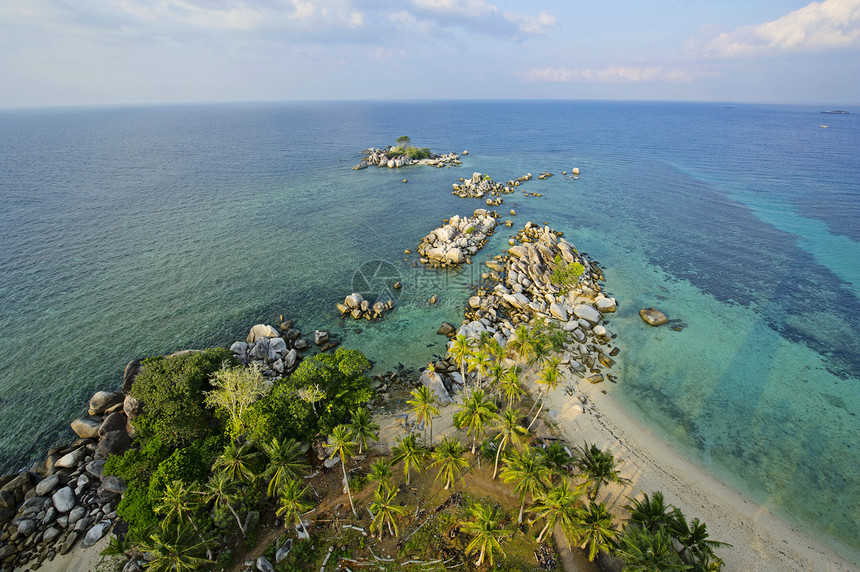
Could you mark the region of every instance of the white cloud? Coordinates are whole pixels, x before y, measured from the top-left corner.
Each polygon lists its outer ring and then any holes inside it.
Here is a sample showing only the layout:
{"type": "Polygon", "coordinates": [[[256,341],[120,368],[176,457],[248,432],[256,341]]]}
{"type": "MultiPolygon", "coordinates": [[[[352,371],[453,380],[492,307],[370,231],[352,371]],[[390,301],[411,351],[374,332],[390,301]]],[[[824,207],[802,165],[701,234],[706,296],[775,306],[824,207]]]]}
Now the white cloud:
{"type": "Polygon", "coordinates": [[[413,5],[418,9],[426,10],[442,14],[464,16],[464,17],[475,18],[494,14],[499,11],[498,7],[483,0],[413,0],[413,5]]]}
{"type": "Polygon", "coordinates": [[[533,15],[510,11],[504,12],[496,5],[484,0],[412,0],[411,4],[413,17],[422,21],[431,20],[441,29],[466,28],[473,32],[505,39],[519,40],[527,36],[544,35],[558,24],[556,18],[545,10],[533,15]]]}
{"type": "Polygon", "coordinates": [[[533,68],[520,76],[525,82],[551,82],[560,83],[577,82],[600,83],[640,83],[649,82],[672,83],[691,83],[694,77],[712,77],[719,74],[707,72],[693,72],[680,68],[670,69],[659,65],[641,66],[611,65],[601,69],[556,67],[533,68]]]}
{"type": "Polygon", "coordinates": [[[798,10],[789,13],[775,20],[763,23],[757,26],[746,26],[730,32],[720,34],[711,40],[707,47],[707,53],[724,57],[737,57],[776,51],[813,51],[833,48],[860,47],[860,0],[825,0],[821,2],[813,2],[798,10]]]}
{"type": "Polygon", "coordinates": [[[549,30],[557,25],[556,18],[544,10],[540,12],[537,16],[531,16],[527,14],[508,12],[503,15],[507,20],[517,25],[521,32],[531,35],[545,35],[549,30]]]}

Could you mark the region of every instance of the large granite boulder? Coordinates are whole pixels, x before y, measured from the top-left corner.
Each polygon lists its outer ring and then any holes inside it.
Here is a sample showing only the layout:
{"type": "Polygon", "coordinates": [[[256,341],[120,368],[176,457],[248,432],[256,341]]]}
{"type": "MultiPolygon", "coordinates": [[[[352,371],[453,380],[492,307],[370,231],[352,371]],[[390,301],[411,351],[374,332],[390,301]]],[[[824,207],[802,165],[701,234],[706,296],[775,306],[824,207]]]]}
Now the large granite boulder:
{"type": "Polygon", "coordinates": [[[669,319],[663,313],[653,308],[642,309],[639,313],[641,318],[647,323],[652,326],[659,326],[666,323],[669,319]]]}
{"type": "Polygon", "coordinates": [[[88,548],[96,544],[107,532],[112,523],[104,521],[93,526],[86,534],[81,544],[83,548],[88,548]]]}
{"type": "Polygon", "coordinates": [[[124,412],[116,411],[106,417],[97,432],[99,437],[104,437],[108,432],[120,430],[125,430],[127,418],[124,412]]]}
{"type": "Polygon", "coordinates": [[[51,498],[53,504],[57,511],[64,514],[69,512],[76,506],[76,498],[73,490],[69,487],[65,486],[56,491],[51,498]]]}
{"type": "Polygon", "coordinates": [[[94,438],[98,436],[98,430],[103,421],[102,417],[88,415],[86,416],[80,417],[72,421],[71,427],[75,434],[82,438],[94,438]]]}
{"type": "Polygon", "coordinates": [[[592,324],[596,324],[601,320],[602,316],[593,306],[586,304],[579,304],[574,307],[573,312],[576,317],[587,321],[592,324]]]}
{"type": "Polygon", "coordinates": [[[108,410],[122,403],[125,397],[122,391],[114,392],[100,391],[95,393],[90,400],[88,414],[91,415],[102,415],[108,410]]]}
{"type": "Polygon", "coordinates": [[[134,382],[141,369],[142,359],[136,359],[129,362],[124,369],[123,378],[123,385],[122,394],[128,395],[131,391],[134,382]]]}
{"type": "Polygon", "coordinates": [[[431,390],[436,398],[437,403],[442,406],[449,405],[452,401],[443,383],[441,376],[431,369],[428,369],[423,372],[420,378],[420,382],[431,390]]]}
{"type": "Polygon", "coordinates": [[[250,330],[245,343],[252,344],[261,338],[274,338],[279,337],[277,330],[271,326],[263,324],[255,324],[250,330]]]}
{"type": "Polygon", "coordinates": [[[87,453],[87,449],[83,447],[80,447],[66,454],[55,462],[54,467],[62,469],[66,468],[73,469],[83,460],[87,453]]]}
{"type": "Polygon", "coordinates": [[[106,459],[112,455],[124,453],[131,445],[131,439],[125,430],[119,430],[106,433],[97,446],[95,456],[96,459],[106,459]]]}
{"type": "Polygon", "coordinates": [[[143,411],[143,402],[128,394],[123,403],[123,411],[129,420],[132,420],[139,416],[143,411]]]}

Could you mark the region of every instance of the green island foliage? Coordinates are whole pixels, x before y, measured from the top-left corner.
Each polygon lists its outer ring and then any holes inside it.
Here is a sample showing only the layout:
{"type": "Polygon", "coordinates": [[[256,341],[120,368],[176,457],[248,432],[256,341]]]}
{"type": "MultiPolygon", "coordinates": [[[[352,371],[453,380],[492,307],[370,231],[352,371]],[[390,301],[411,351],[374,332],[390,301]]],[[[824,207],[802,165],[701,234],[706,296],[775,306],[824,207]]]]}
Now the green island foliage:
{"type": "Polygon", "coordinates": [[[550,281],[554,284],[560,287],[561,291],[565,294],[578,283],[580,278],[585,270],[584,266],[578,262],[568,263],[558,254],[554,258],[555,266],[550,276],[550,281]]]}
{"type": "Polygon", "coordinates": [[[203,392],[210,389],[209,378],[225,364],[238,365],[232,354],[227,348],[215,348],[200,352],[149,358],[145,360],[131,390],[131,395],[143,403],[144,411],[133,423],[137,432],[145,440],[154,436],[159,438],[164,445],[172,448],[189,446],[193,441],[209,434],[217,423],[213,416],[206,413],[203,401],[203,392]]]}
{"type": "Polygon", "coordinates": [[[406,147],[396,147],[389,150],[388,154],[393,157],[402,156],[406,156],[414,160],[418,160],[432,157],[432,151],[428,148],[406,147]]]}

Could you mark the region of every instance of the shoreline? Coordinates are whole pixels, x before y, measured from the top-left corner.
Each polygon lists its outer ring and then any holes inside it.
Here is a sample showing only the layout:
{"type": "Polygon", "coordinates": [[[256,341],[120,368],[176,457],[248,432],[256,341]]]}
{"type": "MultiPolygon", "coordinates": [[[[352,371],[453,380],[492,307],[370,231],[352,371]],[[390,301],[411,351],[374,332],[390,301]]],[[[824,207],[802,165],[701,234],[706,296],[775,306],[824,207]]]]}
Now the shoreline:
{"type": "Polygon", "coordinates": [[[571,445],[586,441],[613,452],[616,458],[624,460],[621,473],[632,481],[626,485],[612,484],[604,488],[606,499],[615,514],[622,515],[627,496],[633,497],[644,492],[662,491],[667,503],[679,507],[689,519],[698,518],[707,524],[711,539],[730,543],[732,547],[723,547],[718,552],[725,562],[724,571],[803,571],[830,572],[860,570],[858,566],[789,524],[739,492],[732,489],[702,468],[694,464],[636,420],[608,394],[603,394],[598,386],[583,382],[567,373],[561,387],[547,397],[547,414],[571,445]],[[573,387],[588,399],[584,405],[565,394],[562,386],[573,387]]]}

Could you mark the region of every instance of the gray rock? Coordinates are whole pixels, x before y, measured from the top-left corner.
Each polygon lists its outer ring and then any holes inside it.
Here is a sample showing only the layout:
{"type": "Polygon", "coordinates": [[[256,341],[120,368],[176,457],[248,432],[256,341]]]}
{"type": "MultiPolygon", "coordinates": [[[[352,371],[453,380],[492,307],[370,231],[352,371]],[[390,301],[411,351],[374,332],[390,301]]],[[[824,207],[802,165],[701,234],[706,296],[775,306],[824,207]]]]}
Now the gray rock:
{"type": "Polygon", "coordinates": [[[31,519],[23,519],[18,521],[17,528],[18,533],[23,535],[28,536],[33,533],[36,529],[37,525],[36,521],[31,519]]]}
{"type": "Polygon", "coordinates": [[[106,490],[114,493],[121,494],[125,492],[128,487],[126,483],[120,478],[116,476],[112,475],[106,475],[102,480],[102,487],[106,490]]]}
{"type": "Polygon", "coordinates": [[[598,310],[603,313],[608,313],[615,312],[617,307],[616,302],[614,298],[598,297],[595,304],[598,310]]]}
{"type": "Polygon", "coordinates": [[[0,560],[4,560],[9,557],[14,555],[18,552],[17,548],[15,544],[9,543],[11,544],[6,544],[0,548],[0,560]]]}
{"type": "Polygon", "coordinates": [[[550,306],[550,313],[559,320],[565,322],[568,320],[568,313],[564,306],[557,303],[552,303],[550,306]]]}
{"type": "Polygon", "coordinates": [[[51,499],[55,508],[61,513],[67,513],[73,509],[76,503],[76,499],[73,490],[67,486],[62,488],[61,488],[52,495],[51,499]]]}
{"type": "Polygon", "coordinates": [[[126,396],[131,392],[134,382],[141,369],[142,359],[137,359],[129,362],[124,369],[123,378],[123,387],[122,391],[126,396]]]}
{"type": "Polygon", "coordinates": [[[54,490],[60,483],[60,475],[54,474],[47,477],[38,483],[35,488],[36,495],[41,496],[46,496],[54,490]]]}
{"type": "Polygon", "coordinates": [[[98,445],[95,456],[99,459],[107,459],[110,455],[124,453],[131,445],[131,439],[124,430],[108,432],[101,440],[98,445]]]}
{"type": "Polygon", "coordinates": [[[56,509],[52,506],[45,511],[45,515],[41,518],[40,524],[45,525],[50,523],[56,520],[57,514],[56,509]]]}
{"type": "Polygon", "coordinates": [[[90,525],[93,522],[91,518],[86,516],[81,519],[75,523],[74,527],[74,531],[81,532],[85,531],[90,525]]]}
{"type": "Polygon", "coordinates": [[[286,370],[290,370],[295,366],[298,359],[298,353],[296,349],[291,349],[284,358],[284,366],[286,370]]]}
{"type": "Polygon", "coordinates": [[[105,460],[95,460],[86,464],[85,468],[86,472],[95,477],[101,479],[103,475],[105,460]]]}
{"type": "Polygon", "coordinates": [[[295,341],[293,345],[296,350],[302,351],[308,348],[308,344],[306,340],[302,338],[300,338],[295,341]]]}
{"type": "Polygon", "coordinates": [[[4,490],[0,490],[0,509],[9,510],[14,509],[17,503],[14,493],[4,490]]]}
{"type": "Polygon", "coordinates": [[[267,558],[262,555],[257,558],[255,563],[257,569],[261,572],[274,572],[274,568],[267,558]]]}
{"type": "Polygon", "coordinates": [[[290,552],[292,548],[292,539],[288,538],[283,546],[276,551],[275,558],[277,564],[279,564],[287,557],[290,552]]]}
{"type": "Polygon", "coordinates": [[[102,522],[97,524],[90,529],[85,536],[82,542],[82,548],[89,548],[98,542],[107,532],[111,524],[108,522],[102,522]]]}
{"type": "Polygon", "coordinates": [[[86,508],[79,506],[77,506],[69,512],[67,521],[70,525],[76,523],[84,517],[87,513],[86,508]]]}
{"type": "Polygon", "coordinates": [[[340,461],[340,457],[339,456],[336,456],[328,458],[324,461],[324,466],[326,469],[330,469],[337,465],[340,461]]]}
{"type": "Polygon", "coordinates": [[[460,248],[452,248],[446,252],[444,259],[449,262],[453,264],[461,264],[465,262],[465,256],[460,248]]]}
{"type": "Polygon", "coordinates": [[[98,428],[100,427],[103,420],[101,417],[97,417],[88,415],[76,419],[71,422],[71,427],[75,434],[82,438],[93,438],[97,437],[98,428]]]}
{"type": "Polygon", "coordinates": [[[83,459],[87,453],[86,449],[82,447],[68,453],[56,461],[54,466],[58,468],[75,468],[83,459]]]}
{"type": "Polygon", "coordinates": [[[646,309],[642,309],[639,313],[641,318],[647,323],[652,326],[659,326],[666,323],[669,319],[661,312],[653,308],[648,308],[646,309]]]}
{"type": "Polygon", "coordinates": [[[244,356],[247,350],[248,346],[247,342],[237,341],[230,346],[230,351],[234,354],[241,356],[244,356]]]}
{"type": "Polygon", "coordinates": [[[284,363],[282,359],[278,359],[272,363],[272,368],[275,372],[279,374],[283,374],[285,370],[285,368],[284,363]]]}
{"type": "Polygon", "coordinates": [[[76,543],[80,536],[78,532],[72,531],[67,537],[60,550],[60,555],[65,555],[70,552],[76,543]]]}
{"type": "Polygon", "coordinates": [[[139,416],[143,411],[143,403],[129,394],[125,399],[123,405],[123,411],[129,420],[132,420],[139,416]]]}
{"type": "Polygon", "coordinates": [[[592,324],[597,324],[602,318],[601,314],[592,306],[587,304],[579,304],[574,307],[573,313],[576,317],[587,321],[592,324]]]}
{"type": "Polygon", "coordinates": [[[42,540],[45,542],[50,543],[52,542],[63,532],[61,528],[56,527],[52,527],[47,529],[44,533],[42,540]]]}
{"type": "Polygon", "coordinates": [[[269,348],[270,352],[274,352],[278,354],[282,355],[288,351],[286,343],[284,339],[280,337],[270,339],[269,344],[269,348]]]}
{"type": "Polygon", "coordinates": [[[110,431],[125,430],[127,419],[125,412],[116,411],[107,416],[99,428],[97,433],[99,437],[102,437],[110,431]]]}
{"type": "Polygon", "coordinates": [[[326,331],[316,330],[314,336],[314,343],[318,346],[325,344],[329,339],[329,333],[326,331]]]}
{"type": "Polygon", "coordinates": [[[441,376],[433,371],[424,370],[420,378],[420,383],[427,387],[432,391],[436,398],[437,403],[442,406],[445,406],[451,403],[452,401],[445,387],[441,376]]]}
{"type": "Polygon", "coordinates": [[[105,413],[105,411],[123,402],[125,395],[120,391],[112,392],[100,391],[95,393],[90,400],[88,414],[91,415],[101,415],[105,413]]]}

